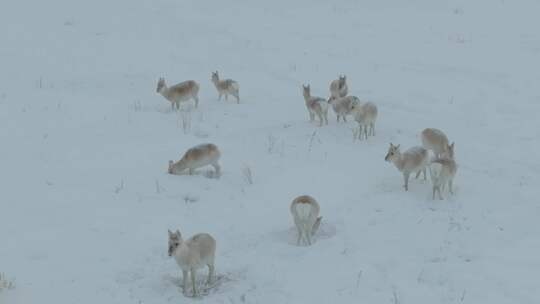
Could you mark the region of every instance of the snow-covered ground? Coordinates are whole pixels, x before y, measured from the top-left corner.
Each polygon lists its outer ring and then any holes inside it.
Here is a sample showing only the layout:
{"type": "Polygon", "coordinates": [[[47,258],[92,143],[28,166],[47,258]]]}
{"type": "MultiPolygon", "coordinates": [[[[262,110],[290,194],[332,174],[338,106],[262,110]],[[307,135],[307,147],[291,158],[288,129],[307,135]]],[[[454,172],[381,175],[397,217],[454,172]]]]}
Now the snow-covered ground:
{"type": "Polygon", "coordinates": [[[15,282],[15,289],[0,291],[0,303],[191,303],[179,290],[180,269],[167,254],[167,229],[180,229],[185,236],[207,231],[217,239],[217,272],[221,279],[200,303],[491,303],[539,303],[540,238],[539,156],[540,2],[531,0],[495,1],[372,0],[360,1],[257,1],[178,0],[10,1],[4,1],[0,11],[0,158],[0,272],[15,282]],[[425,127],[441,128],[456,145],[456,157],[459,164],[455,196],[443,201],[432,201],[429,182],[412,180],[409,193],[403,190],[401,175],[392,164],[383,161],[390,141],[405,148],[420,144],[418,133],[425,127]],[[365,142],[352,142],[353,122],[337,124],[331,112],[329,127],[309,124],[300,84],[310,83],[313,94],[328,97],[328,84],[340,74],[347,74],[350,93],[380,106],[377,136],[365,142]],[[168,159],[178,159],[188,147],[205,142],[215,142],[222,150],[223,175],[218,179],[205,177],[205,168],[196,176],[173,176],[166,173],[168,159]],[[289,208],[292,198],[307,193],[319,199],[324,220],[315,245],[297,248],[289,208]],[[169,103],[155,92],[158,77],[164,76],[170,84],[192,78],[201,84],[200,107],[189,114],[171,113],[169,103]],[[240,82],[241,103],[219,102],[210,78],[212,70],[240,82]],[[246,167],[253,173],[253,185],[245,180],[246,167]],[[183,119],[191,119],[191,128],[183,130],[183,119]]]}

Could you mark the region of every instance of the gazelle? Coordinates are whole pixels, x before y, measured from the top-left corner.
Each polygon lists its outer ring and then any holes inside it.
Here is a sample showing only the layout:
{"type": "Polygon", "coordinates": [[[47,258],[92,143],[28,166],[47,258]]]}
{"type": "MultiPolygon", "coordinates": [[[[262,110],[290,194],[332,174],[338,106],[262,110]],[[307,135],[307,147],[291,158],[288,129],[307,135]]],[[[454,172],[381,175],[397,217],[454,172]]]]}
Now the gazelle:
{"type": "Polygon", "coordinates": [[[442,157],[438,157],[431,162],[430,167],[430,175],[432,182],[433,187],[432,189],[433,191],[432,196],[435,200],[436,191],[440,200],[444,199],[443,198],[441,192],[443,192],[446,185],[448,185],[449,193],[453,195],[453,180],[457,171],[457,165],[454,159],[454,143],[447,146],[446,150],[442,157]]]}
{"type": "Polygon", "coordinates": [[[377,107],[374,103],[370,102],[365,102],[367,103],[355,104],[352,105],[352,112],[357,123],[358,123],[357,137],[360,141],[362,138],[362,131],[366,140],[370,136],[375,136],[375,123],[377,119],[378,113],[377,107]]]}
{"type": "Polygon", "coordinates": [[[331,97],[328,101],[332,106],[333,109],[336,114],[338,123],[340,118],[341,116],[343,120],[343,121],[347,123],[346,116],[350,114],[353,107],[360,104],[360,100],[355,96],[347,96],[345,97],[337,98],[331,97]]]}
{"type": "Polygon", "coordinates": [[[206,233],[197,234],[185,241],[182,238],[180,231],[178,230],[174,233],[169,230],[168,253],[169,257],[174,256],[175,259],[182,271],[183,277],[183,291],[184,295],[187,295],[188,283],[188,275],[190,273],[193,292],[194,297],[199,295],[196,285],[196,271],[206,265],[209,269],[206,285],[211,284],[214,274],[215,269],[214,265],[215,259],[216,241],[212,236],[206,233]]]}
{"type": "Polygon", "coordinates": [[[391,143],[387,154],[385,160],[393,163],[400,172],[402,172],[404,179],[404,187],[407,192],[408,190],[408,185],[409,177],[412,172],[417,172],[416,177],[417,179],[422,171],[424,175],[424,179],[426,179],[426,168],[429,164],[429,156],[428,152],[425,148],[417,146],[410,148],[403,153],[400,152],[400,145],[395,146],[391,143]]]}
{"type": "Polygon", "coordinates": [[[313,96],[311,96],[310,89],[310,85],[303,85],[303,94],[310,118],[311,123],[314,119],[315,114],[319,119],[319,126],[323,126],[323,121],[328,125],[328,102],[324,98],[313,96]]]}
{"type": "Polygon", "coordinates": [[[449,146],[449,142],[447,136],[441,130],[434,128],[425,128],[421,133],[421,139],[423,147],[428,150],[432,150],[436,157],[440,157],[444,153],[447,151],[447,147],[449,146]]]}
{"type": "Polygon", "coordinates": [[[218,92],[219,96],[218,100],[221,100],[223,94],[224,96],[225,94],[225,100],[228,100],[228,95],[232,95],[233,96],[237,99],[237,103],[241,102],[240,101],[239,96],[239,83],[231,79],[220,80],[218,73],[218,71],[214,71],[216,72],[212,72],[212,79],[211,79],[215,86],[218,92]]]}
{"type": "Polygon", "coordinates": [[[336,98],[344,97],[347,96],[348,92],[348,87],[346,81],[346,77],[344,74],[343,76],[339,76],[339,78],[335,80],[332,81],[330,85],[330,91],[331,97],[336,98]]]}
{"type": "Polygon", "coordinates": [[[312,237],[317,231],[323,218],[319,216],[320,207],[317,201],[313,197],[306,195],[297,197],[293,200],[290,206],[290,210],[292,214],[294,222],[298,232],[297,245],[303,244],[308,245],[312,245],[312,237]]]}
{"type": "Polygon", "coordinates": [[[198,107],[199,98],[198,100],[199,84],[192,80],[185,81],[170,87],[167,87],[166,83],[164,78],[159,78],[157,86],[156,92],[161,94],[164,97],[171,102],[172,108],[174,111],[174,108],[179,109],[180,103],[192,99],[195,101],[195,107],[198,107]]]}
{"type": "Polygon", "coordinates": [[[218,162],[220,158],[221,154],[217,146],[210,143],[206,143],[191,148],[187,150],[181,159],[175,163],[171,159],[169,162],[168,174],[180,175],[186,168],[191,176],[193,174],[195,169],[205,166],[210,165],[214,167],[216,175],[219,176],[220,174],[220,166],[218,162]]]}

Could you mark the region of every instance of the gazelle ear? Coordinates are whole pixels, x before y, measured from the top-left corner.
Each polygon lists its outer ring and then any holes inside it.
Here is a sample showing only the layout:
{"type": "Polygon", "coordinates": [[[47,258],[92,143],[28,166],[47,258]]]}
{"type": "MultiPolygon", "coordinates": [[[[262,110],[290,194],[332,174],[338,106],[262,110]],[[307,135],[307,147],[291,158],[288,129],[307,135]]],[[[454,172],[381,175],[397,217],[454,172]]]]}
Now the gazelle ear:
{"type": "Polygon", "coordinates": [[[454,147],[454,142],[452,142],[450,146],[453,150],[454,147]]]}
{"type": "Polygon", "coordinates": [[[399,143],[398,145],[394,147],[397,149],[401,148],[400,147],[400,144],[399,143]]]}
{"type": "Polygon", "coordinates": [[[179,230],[177,229],[175,233],[178,238],[181,238],[181,234],[179,230]]]}
{"type": "Polygon", "coordinates": [[[170,238],[174,235],[168,228],[168,234],[170,238]]]}

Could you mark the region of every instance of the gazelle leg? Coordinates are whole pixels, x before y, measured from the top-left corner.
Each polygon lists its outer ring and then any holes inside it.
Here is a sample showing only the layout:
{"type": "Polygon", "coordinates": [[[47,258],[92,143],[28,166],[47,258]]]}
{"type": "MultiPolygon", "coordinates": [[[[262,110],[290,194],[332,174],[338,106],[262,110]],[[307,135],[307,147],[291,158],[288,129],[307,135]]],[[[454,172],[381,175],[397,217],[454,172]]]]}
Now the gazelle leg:
{"type": "Polygon", "coordinates": [[[213,163],[215,164],[211,164],[212,166],[215,170],[216,176],[218,176],[219,177],[221,173],[221,169],[218,163],[213,163]]]}
{"type": "Polygon", "coordinates": [[[316,114],[318,115],[319,121],[320,121],[319,126],[322,126],[323,124],[323,117],[321,113],[316,114]]]}
{"type": "Polygon", "coordinates": [[[314,119],[314,114],[311,112],[309,112],[310,120],[311,123],[314,119]]]}
{"type": "Polygon", "coordinates": [[[190,168],[188,169],[189,175],[193,175],[194,173],[194,169],[190,168]]]}
{"type": "Polygon", "coordinates": [[[196,271],[193,267],[190,271],[191,273],[191,278],[193,290],[193,295],[194,297],[198,296],[198,292],[196,286],[196,271]]]}
{"type": "Polygon", "coordinates": [[[427,180],[426,171],[428,170],[425,168],[421,171],[423,171],[424,181],[427,180]]]}
{"type": "Polygon", "coordinates": [[[454,194],[453,189],[453,180],[451,179],[448,181],[449,193],[453,195],[454,194]]]}
{"type": "Polygon", "coordinates": [[[225,94],[225,100],[228,101],[228,95],[230,94],[226,93],[225,94]]]}
{"type": "Polygon", "coordinates": [[[182,272],[183,276],[183,287],[182,285],[183,293],[186,294],[187,294],[188,286],[188,271],[183,270],[182,272]]]}
{"type": "Polygon", "coordinates": [[[207,282],[207,283],[209,286],[212,282],[212,280],[214,276],[215,268],[213,264],[208,264],[209,272],[207,282]]]}
{"type": "Polygon", "coordinates": [[[312,245],[312,239],[313,231],[312,233],[313,229],[312,231],[313,226],[312,225],[306,224],[306,234],[309,246],[310,245],[312,245]]]}
{"type": "Polygon", "coordinates": [[[432,199],[435,200],[435,198],[436,186],[433,186],[432,191],[432,199]]]}
{"type": "Polygon", "coordinates": [[[415,177],[417,180],[422,172],[422,170],[418,170],[420,171],[417,171],[417,173],[415,177]]]}
{"type": "Polygon", "coordinates": [[[366,125],[364,125],[364,137],[367,141],[368,137],[368,126],[366,125]]]}
{"type": "Polygon", "coordinates": [[[408,190],[408,182],[410,173],[403,173],[404,179],[404,187],[407,192],[408,190]]]}

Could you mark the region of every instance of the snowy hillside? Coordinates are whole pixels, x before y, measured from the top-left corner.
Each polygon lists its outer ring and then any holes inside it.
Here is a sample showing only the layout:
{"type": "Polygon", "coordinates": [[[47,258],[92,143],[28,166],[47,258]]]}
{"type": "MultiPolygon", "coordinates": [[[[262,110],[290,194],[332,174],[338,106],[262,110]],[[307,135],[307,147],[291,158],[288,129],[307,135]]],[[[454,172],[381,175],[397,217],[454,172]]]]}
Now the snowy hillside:
{"type": "MultiPolygon", "coordinates": [[[[427,303],[518,304],[540,303],[538,275],[540,268],[539,132],[540,98],[540,2],[532,0],[446,0],[251,1],[181,0],[7,1],[0,8],[0,186],[0,272],[16,286],[0,290],[0,304],[61,303],[258,303],[262,304],[341,303],[427,303]],[[390,142],[405,148],[420,144],[419,132],[428,127],[440,128],[456,145],[457,172],[454,195],[445,200],[431,200],[431,183],[412,179],[408,193],[403,190],[401,173],[384,159],[390,142]],[[354,120],[338,124],[332,111],[328,127],[309,122],[302,94],[302,84],[310,83],[313,95],[329,97],[329,83],[341,74],[347,75],[350,94],[378,104],[377,136],[353,143],[354,120]],[[180,290],[181,270],[167,254],[167,229],[180,229],[185,237],[207,231],[217,239],[216,270],[220,280],[200,301],[183,296],[180,290]],[[221,148],[222,177],[209,178],[205,167],[194,176],[166,174],[168,160],[178,160],[187,149],[203,142],[213,142],[221,148]],[[312,247],[298,247],[289,205],[297,195],[310,194],[320,202],[323,223],[312,247]],[[169,102],[155,92],[158,77],[165,77],[169,84],[191,79],[200,82],[200,108],[172,113],[169,102]],[[219,101],[210,77],[213,70],[240,83],[241,103],[219,101]],[[253,184],[245,176],[251,170],[253,184]]],[[[199,278],[203,279],[207,269],[200,269],[199,278]]]]}

